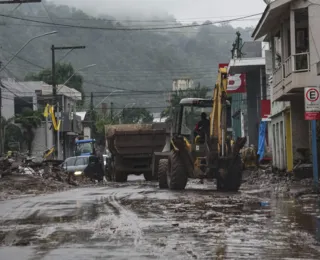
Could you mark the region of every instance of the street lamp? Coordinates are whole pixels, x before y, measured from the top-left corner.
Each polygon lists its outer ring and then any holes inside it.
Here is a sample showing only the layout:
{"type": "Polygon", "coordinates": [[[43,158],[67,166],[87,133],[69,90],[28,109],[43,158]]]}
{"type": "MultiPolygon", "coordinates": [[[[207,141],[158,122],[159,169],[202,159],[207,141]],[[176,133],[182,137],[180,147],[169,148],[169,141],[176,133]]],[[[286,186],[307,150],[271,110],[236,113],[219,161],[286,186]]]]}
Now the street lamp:
{"type": "Polygon", "coordinates": [[[58,33],[56,32],[58,31],[50,31],[52,32],[43,33],[45,34],[38,35],[30,39],[15,53],[9,60],[5,65],[0,68],[0,72],[4,70],[12,61],[29,43],[35,39],[49,35],[54,34],[58,33]]]}
{"type": "Polygon", "coordinates": [[[115,90],[113,91],[103,99],[103,100],[98,103],[95,107],[96,108],[104,101],[110,96],[114,93],[118,92],[122,92],[125,90],[115,90]]]}
{"type": "Polygon", "coordinates": [[[82,70],[96,66],[98,64],[92,64],[88,65],[84,67],[78,69],[62,84],[65,85],[66,85],[74,75],[78,72],[82,70]]]}
{"type": "Polygon", "coordinates": [[[74,71],[74,72],[62,85],[57,91],[58,92],[60,91],[63,86],[67,84],[76,73],[82,70],[92,67],[96,66],[96,64],[91,64],[89,65],[88,65],[84,67],[78,69],[74,71]]]}

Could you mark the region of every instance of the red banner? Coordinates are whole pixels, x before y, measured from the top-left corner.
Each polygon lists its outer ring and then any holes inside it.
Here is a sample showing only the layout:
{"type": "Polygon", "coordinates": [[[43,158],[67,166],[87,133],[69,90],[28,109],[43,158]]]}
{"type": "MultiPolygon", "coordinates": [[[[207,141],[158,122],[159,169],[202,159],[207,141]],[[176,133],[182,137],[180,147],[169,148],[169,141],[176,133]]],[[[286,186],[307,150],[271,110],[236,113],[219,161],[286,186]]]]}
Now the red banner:
{"type": "Polygon", "coordinates": [[[305,112],[305,120],[320,120],[320,112],[305,112]]]}
{"type": "Polygon", "coordinates": [[[235,75],[229,74],[228,77],[227,93],[231,93],[229,94],[236,93],[245,93],[246,91],[246,74],[233,74],[235,75]]]}
{"type": "Polygon", "coordinates": [[[264,118],[269,118],[267,117],[271,115],[271,104],[270,100],[261,100],[261,116],[262,120],[264,118]]]}
{"type": "Polygon", "coordinates": [[[221,68],[226,68],[227,69],[229,64],[227,63],[222,63],[218,65],[219,70],[221,68]]]}
{"type": "MultiPolygon", "coordinates": [[[[231,94],[234,93],[245,93],[246,91],[246,74],[242,73],[243,74],[229,74],[228,77],[227,93],[231,94]]],[[[228,66],[228,64],[226,63],[222,63],[218,65],[219,69],[222,68],[227,68],[228,66]]]]}

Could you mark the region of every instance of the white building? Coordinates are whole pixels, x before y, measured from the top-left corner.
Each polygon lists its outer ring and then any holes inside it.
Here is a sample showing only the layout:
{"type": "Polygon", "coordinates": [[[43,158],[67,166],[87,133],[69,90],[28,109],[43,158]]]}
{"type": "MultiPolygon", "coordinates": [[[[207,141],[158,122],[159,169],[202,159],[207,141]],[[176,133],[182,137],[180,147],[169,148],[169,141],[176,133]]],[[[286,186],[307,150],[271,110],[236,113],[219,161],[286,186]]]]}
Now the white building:
{"type": "MultiPolygon", "coordinates": [[[[1,79],[2,87],[2,109],[1,107],[2,116],[6,119],[11,118],[21,113],[24,108],[29,108],[33,110],[43,110],[47,103],[51,103],[52,99],[52,86],[40,81],[32,81],[20,82],[13,79],[1,79]]],[[[60,137],[60,151],[64,152],[67,156],[71,156],[73,147],[71,146],[73,137],[71,136],[76,136],[81,130],[81,124],[78,123],[77,117],[72,117],[72,111],[75,106],[77,101],[81,100],[81,93],[76,90],[60,84],[57,88],[57,100],[59,103],[60,111],[59,115],[62,121],[60,137]]],[[[34,156],[42,156],[42,153],[47,149],[53,147],[53,135],[57,133],[53,131],[52,123],[51,123],[49,118],[48,122],[43,122],[35,131],[35,138],[33,142],[32,152],[34,156]]]]}
{"type": "Polygon", "coordinates": [[[188,89],[193,88],[194,84],[193,80],[189,78],[183,78],[179,79],[174,79],[173,82],[173,91],[184,90],[188,89]]]}
{"type": "Polygon", "coordinates": [[[294,163],[303,160],[308,160],[306,154],[311,151],[310,146],[310,124],[304,117],[304,87],[318,86],[320,81],[319,67],[320,32],[318,28],[320,20],[320,0],[307,1],[303,0],[277,0],[271,2],[267,5],[261,18],[252,35],[255,40],[262,39],[270,44],[272,56],[272,80],[271,91],[272,103],[271,107],[272,111],[272,122],[273,144],[275,151],[273,154],[273,162],[274,166],[282,170],[292,171],[294,163]]]}

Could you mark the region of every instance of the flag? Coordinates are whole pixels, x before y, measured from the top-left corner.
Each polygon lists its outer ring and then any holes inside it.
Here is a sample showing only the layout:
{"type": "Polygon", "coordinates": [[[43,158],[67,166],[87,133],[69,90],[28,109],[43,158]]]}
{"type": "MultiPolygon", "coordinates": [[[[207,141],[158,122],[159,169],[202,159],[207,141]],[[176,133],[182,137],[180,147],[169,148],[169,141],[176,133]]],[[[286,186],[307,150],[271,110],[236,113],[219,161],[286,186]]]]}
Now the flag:
{"type": "Polygon", "coordinates": [[[58,127],[55,116],[54,111],[54,107],[52,106],[50,106],[50,111],[49,109],[51,116],[53,125],[55,130],[57,131],[58,127]]]}
{"type": "Polygon", "coordinates": [[[43,115],[43,116],[47,118],[49,115],[49,104],[47,104],[44,110],[43,115]]]}

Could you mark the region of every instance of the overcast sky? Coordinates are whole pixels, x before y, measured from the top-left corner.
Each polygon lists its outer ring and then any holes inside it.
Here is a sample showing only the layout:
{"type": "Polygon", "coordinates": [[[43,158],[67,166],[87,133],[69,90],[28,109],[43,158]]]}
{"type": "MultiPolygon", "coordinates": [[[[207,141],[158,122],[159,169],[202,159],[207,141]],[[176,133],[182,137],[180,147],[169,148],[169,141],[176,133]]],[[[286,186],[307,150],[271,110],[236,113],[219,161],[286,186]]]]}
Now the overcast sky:
{"type": "MultiPolygon", "coordinates": [[[[174,15],[177,19],[183,22],[195,21],[216,20],[220,20],[263,12],[266,5],[263,0],[183,0],[48,0],[57,4],[65,4],[83,9],[91,14],[95,13],[98,14],[109,14],[115,16],[119,14],[125,15],[137,13],[152,14],[163,12],[174,15]]],[[[256,25],[257,18],[244,22],[239,22],[235,25],[240,26],[256,25]]]]}

